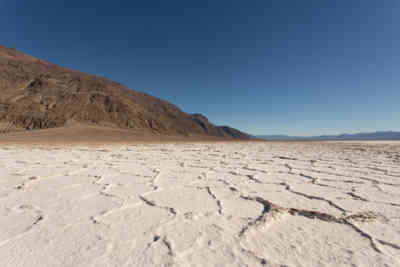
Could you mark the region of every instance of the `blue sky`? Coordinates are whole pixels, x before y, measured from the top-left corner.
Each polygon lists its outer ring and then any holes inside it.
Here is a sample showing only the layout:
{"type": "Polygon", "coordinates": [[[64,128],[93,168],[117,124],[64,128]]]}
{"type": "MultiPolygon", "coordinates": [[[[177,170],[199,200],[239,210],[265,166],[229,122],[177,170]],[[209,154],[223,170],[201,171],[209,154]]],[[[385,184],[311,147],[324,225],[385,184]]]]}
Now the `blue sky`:
{"type": "Polygon", "coordinates": [[[203,113],[214,123],[233,126],[253,134],[275,134],[310,135],[379,130],[400,130],[400,0],[339,0],[333,1],[315,0],[299,1],[295,0],[247,1],[228,0],[212,1],[102,1],[62,1],[0,0],[0,43],[57,64],[106,77],[130,87],[170,101],[189,113],[203,113]]]}

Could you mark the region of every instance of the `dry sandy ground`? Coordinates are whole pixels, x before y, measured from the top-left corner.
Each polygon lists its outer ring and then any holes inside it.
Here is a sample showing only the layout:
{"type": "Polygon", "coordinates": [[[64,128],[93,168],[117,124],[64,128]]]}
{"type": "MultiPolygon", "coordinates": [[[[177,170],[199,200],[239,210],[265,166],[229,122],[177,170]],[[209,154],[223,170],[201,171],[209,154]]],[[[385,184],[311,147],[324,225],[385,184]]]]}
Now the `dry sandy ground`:
{"type": "Polygon", "coordinates": [[[0,146],[0,266],[318,266],[400,266],[400,143],[255,143],[156,144],[58,147],[54,146],[0,146]]]}
{"type": "Polygon", "coordinates": [[[88,144],[92,145],[107,144],[124,144],[135,143],[176,142],[221,141],[228,140],[225,138],[201,135],[183,136],[163,135],[142,131],[137,131],[125,129],[83,125],[76,124],[72,126],[38,130],[5,133],[0,133],[0,145],[15,144],[25,145],[38,144],[43,144],[62,145],[67,144],[71,145],[88,144]]]}

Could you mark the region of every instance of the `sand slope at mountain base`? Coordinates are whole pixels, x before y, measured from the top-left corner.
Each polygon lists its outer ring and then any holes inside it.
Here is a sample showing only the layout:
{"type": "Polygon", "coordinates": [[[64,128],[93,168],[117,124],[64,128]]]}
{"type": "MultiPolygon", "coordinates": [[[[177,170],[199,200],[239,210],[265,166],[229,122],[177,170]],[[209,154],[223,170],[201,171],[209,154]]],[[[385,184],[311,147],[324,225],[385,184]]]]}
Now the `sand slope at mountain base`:
{"type": "Polygon", "coordinates": [[[143,142],[148,143],[183,141],[226,141],[235,140],[232,138],[218,137],[206,135],[193,134],[188,136],[176,135],[162,135],[150,132],[151,131],[137,131],[126,129],[112,128],[96,126],[78,125],[62,127],[40,130],[23,131],[5,134],[0,134],[0,145],[9,144],[66,144],[96,144],[129,143],[139,143],[143,142]]]}

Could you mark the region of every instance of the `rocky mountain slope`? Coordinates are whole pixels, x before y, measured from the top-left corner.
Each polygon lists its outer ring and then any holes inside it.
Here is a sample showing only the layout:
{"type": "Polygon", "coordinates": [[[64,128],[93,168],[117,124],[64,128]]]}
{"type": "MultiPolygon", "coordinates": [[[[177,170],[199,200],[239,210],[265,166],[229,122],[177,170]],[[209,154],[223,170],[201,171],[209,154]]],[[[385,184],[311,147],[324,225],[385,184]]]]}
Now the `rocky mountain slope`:
{"type": "Polygon", "coordinates": [[[164,135],[171,135],[188,136],[199,135],[243,139],[251,138],[247,134],[226,126],[216,126],[210,123],[206,117],[198,114],[187,114],[174,105],[165,101],[141,92],[132,90],[120,84],[104,78],[64,68],[47,62],[0,45],[0,132],[10,132],[61,127],[77,124],[91,125],[133,130],[137,132],[164,135]]]}

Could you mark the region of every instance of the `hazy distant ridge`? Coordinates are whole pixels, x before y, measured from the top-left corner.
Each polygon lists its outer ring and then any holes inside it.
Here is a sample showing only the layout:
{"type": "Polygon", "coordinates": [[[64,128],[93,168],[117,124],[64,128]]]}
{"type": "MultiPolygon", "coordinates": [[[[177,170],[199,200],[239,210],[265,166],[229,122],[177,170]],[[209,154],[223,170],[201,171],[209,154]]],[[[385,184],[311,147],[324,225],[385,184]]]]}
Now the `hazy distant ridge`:
{"type": "Polygon", "coordinates": [[[400,140],[400,132],[392,131],[376,131],[378,132],[366,133],[345,134],[335,135],[331,135],[311,136],[307,137],[301,136],[273,135],[259,135],[255,137],[268,140],[400,140]]]}

